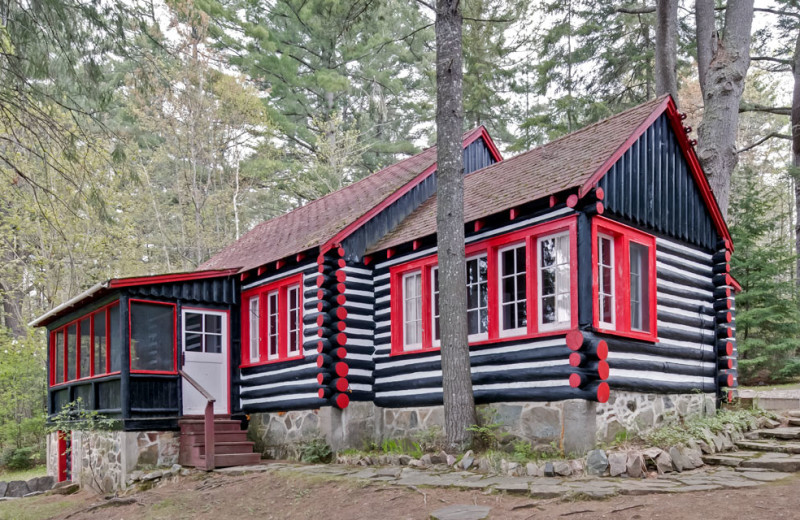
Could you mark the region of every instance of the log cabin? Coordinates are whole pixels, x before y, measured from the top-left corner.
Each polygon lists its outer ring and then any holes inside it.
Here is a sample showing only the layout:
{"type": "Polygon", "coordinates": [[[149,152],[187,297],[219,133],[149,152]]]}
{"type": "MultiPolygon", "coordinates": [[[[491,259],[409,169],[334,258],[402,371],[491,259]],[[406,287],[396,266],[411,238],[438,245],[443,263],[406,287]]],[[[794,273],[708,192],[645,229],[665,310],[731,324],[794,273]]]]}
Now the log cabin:
{"type": "MultiPolygon", "coordinates": [[[[76,478],[87,467],[103,466],[111,487],[125,487],[126,475],[138,467],[175,463],[208,468],[256,462],[261,455],[284,456],[304,440],[321,435],[336,449],[435,432],[443,426],[436,243],[436,150],[434,146],[282,216],[261,223],[192,272],[107,280],[43,315],[32,324],[48,328],[48,411],[51,418],[80,397],[82,407],[116,420],[114,432],[60,432],[49,439],[48,467],[59,479],[76,478]],[[85,445],[100,434],[112,439],[98,461],[90,461],[85,445]],[[72,444],[70,461],[63,455],[66,443],[72,444]]],[[[543,445],[556,441],[566,454],[585,451],[624,432],[644,432],[668,419],[713,412],[720,402],[734,399],[737,380],[734,295],[739,286],[729,273],[733,242],[672,98],[665,95],[505,160],[483,126],[463,134],[468,329],[474,398],[515,439],[543,445]]]]}

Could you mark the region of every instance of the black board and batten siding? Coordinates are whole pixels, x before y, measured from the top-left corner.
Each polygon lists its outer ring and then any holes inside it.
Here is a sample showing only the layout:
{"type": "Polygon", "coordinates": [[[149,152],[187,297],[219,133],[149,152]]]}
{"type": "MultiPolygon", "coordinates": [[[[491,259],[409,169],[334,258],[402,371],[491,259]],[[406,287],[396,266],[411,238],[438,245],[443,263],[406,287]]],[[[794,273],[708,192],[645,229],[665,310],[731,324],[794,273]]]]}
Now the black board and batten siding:
{"type": "MultiPolygon", "coordinates": [[[[345,252],[345,259],[354,264],[361,261],[365,251],[370,245],[376,242],[396,226],[436,192],[437,187],[436,176],[434,172],[381,212],[356,230],[342,242],[345,252]]],[[[468,174],[497,162],[492,154],[483,138],[478,138],[463,150],[463,161],[464,173],[468,174]]]]}
{"type": "Polygon", "coordinates": [[[316,363],[317,355],[317,325],[305,325],[306,317],[317,314],[317,288],[316,284],[317,264],[311,259],[298,266],[287,269],[282,272],[248,284],[243,284],[243,291],[299,273],[303,273],[303,359],[274,363],[236,369],[233,384],[237,387],[240,410],[245,413],[320,408],[326,401],[317,396],[318,383],[316,378],[319,370],[316,363]]]}
{"type": "MultiPolygon", "coordinates": [[[[573,370],[568,361],[570,351],[562,334],[550,337],[534,339],[500,340],[492,344],[470,348],[473,388],[476,402],[481,403],[508,401],[549,401],[580,398],[594,399],[595,391],[570,387],[568,379],[573,370]]],[[[439,351],[421,352],[391,356],[391,322],[390,267],[436,253],[433,247],[397,256],[385,261],[376,263],[374,272],[375,302],[375,404],[384,407],[397,407],[435,405],[442,404],[442,386],[441,359],[439,351]]],[[[471,243],[573,214],[573,210],[561,206],[521,217],[517,221],[467,234],[466,243],[471,243]]]]}

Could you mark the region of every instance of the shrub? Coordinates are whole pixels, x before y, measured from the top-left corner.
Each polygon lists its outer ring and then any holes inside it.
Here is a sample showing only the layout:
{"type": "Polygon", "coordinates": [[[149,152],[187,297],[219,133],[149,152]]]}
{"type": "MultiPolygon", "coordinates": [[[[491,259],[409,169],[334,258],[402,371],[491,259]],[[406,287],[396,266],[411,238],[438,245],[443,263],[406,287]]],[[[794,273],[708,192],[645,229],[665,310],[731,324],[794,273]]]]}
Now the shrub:
{"type": "Polygon", "coordinates": [[[301,461],[309,463],[327,463],[331,461],[332,457],[332,452],[331,448],[322,437],[316,437],[302,444],[300,448],[300,457],[301,461]]]}
{"type": "Polygon", "coordinates": [[[22,448],[11,448],[5,451],[2,455],[2,464],[5,469],[17,471],[29,469],[35,466],[37,462],[37,455],[33,448],[29,447],[24,447],[22,448]]]}

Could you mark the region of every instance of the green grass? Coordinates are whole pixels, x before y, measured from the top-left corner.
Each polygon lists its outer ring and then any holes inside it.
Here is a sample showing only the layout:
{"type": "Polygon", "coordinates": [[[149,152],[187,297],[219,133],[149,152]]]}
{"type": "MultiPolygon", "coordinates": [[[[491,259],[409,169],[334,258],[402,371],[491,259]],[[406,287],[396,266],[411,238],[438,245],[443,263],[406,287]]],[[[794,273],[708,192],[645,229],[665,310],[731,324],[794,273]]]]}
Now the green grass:
{"type": "Polygon", "coordinates": [[[0,520],[42,520],[51,518],[62,515],[68,511],[76,509],[76,505],[70,502],[63,500],[63,497],[49,496],[38,496],[27,498],[0,502],[0,520]]]}
{"type": "Polygon", "coordinates": [[[40,465],[30,469],[14,471],[0,471],[0,481],[28,480],[35,477],[46,476],[47,472],[45,465],[40,465]]]}

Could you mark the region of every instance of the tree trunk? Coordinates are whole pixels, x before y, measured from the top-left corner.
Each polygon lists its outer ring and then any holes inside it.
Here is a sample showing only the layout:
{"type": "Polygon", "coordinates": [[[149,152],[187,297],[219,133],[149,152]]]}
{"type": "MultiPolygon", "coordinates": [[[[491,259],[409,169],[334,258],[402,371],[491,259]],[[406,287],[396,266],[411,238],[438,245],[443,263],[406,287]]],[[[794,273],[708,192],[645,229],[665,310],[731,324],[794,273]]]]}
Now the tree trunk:
{"type": "Polygon", "coordinates": [[[435,29],[436,37],[437,112],[436,116],[437,136],[437,237],[439,272],[439,289],[441,356],[446,437],[448,448],[462,448],[471,442],[471,433],[466,429],[476,422],[471,376],[466,316],[466,284],[464,228],[462,132],[463,123],[462,76],[462,14],[459,0],[437,0],[435,29]]]}
{"type": "Polygon", "coordinates": [[[655,46],[655,83],[656,97],[667,93],[671,95],[677,105],[678,100],[676,60],[677,60],[678,0],[657,0],[657,16],[655,46]]]}
{"type": "Polygon", "coordinates": [[[792,176],[794,180],[795,210],[795,247],[797,256],[795,282],[800,288],[800,181],[800,132],[800,28],[798,32],[793,60],[793,91],[791,117],[791,128],[793,160],[793,169],[792,176]]]}
{"type": "Polygon", "coordinates": [[[703,118],[698,129],[698,157],[715,195],[723,216],[727,217],[731,175],[738,161],[735,142],[737,137],[739,107],[750,60],[749,56],[753,13],[753,0],[730,0],[725,12],[725,31],[722,37],[717,39],[714,49],[714,23],[713,8],[709,19],[704,7],[706,0],[698,0],[697,19],[698,55],[702,55],[704,60],[709,50],[711,58],[705,71],[703,62],[699,62],[699,72],[706,79],[701,82],[704,102],[703,118]],[[705,41],[700,39],[709,37],[709,26],[711,30],[711,38],[705,41]]]}

